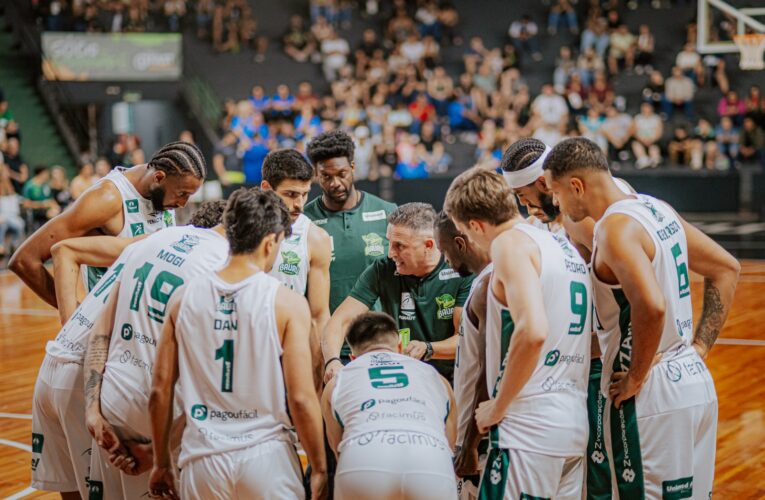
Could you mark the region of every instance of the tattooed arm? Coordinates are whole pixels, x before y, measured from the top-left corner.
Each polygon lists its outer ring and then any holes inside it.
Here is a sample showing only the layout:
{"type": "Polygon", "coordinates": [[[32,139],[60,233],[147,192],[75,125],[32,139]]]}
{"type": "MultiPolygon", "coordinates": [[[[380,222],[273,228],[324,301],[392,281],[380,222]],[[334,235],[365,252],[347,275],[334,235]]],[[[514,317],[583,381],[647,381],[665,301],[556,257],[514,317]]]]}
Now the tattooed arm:
{"type": "Polygon", "coordinates": [[[694,346],[704,359],[715,342],[724,324],[729,313],[740,271],[740,263],[719,245],[695,227],[680,218],[686,234],[688,249],[688,259],[690,270],[704,276],[704,288],[702,313],[697,325],[694,337],[694,346]]]}
{"type": "Polygon", "coordinates": [[[112,427],[104,418],[101,412],[100,399],[103,373],[108,356],[108,352],[114,320],[120,284],[116,282],[109,294],[109,297],[102,312],[96,320],[91,332],[84,363],[86,414],[86,423],[89,431],[96,440],[99,446],[112,453],[121,448],[120,440],[112,427]]]}

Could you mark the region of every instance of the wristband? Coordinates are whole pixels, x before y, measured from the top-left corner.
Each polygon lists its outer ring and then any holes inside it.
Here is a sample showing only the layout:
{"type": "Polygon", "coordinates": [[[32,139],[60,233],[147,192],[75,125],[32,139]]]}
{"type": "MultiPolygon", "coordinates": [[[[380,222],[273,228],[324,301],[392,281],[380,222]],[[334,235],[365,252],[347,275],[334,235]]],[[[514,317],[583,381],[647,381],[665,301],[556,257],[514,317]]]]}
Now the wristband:
{"type": "Polygon", "coordinates": [[[326,361],[324,366],[324,370],[326,373],[327,368],[330,363],[334,361],[338,361],[342,363],[341,359],[338,357],[333,357],[326,361]]]}
{"type": "Polygon", "coordinates": [[[434,354],[434,351],[431,342],[426,342],[426,351],[423,357],[423,361],[427,361],[426,362],[431,360],[434,354]]]}

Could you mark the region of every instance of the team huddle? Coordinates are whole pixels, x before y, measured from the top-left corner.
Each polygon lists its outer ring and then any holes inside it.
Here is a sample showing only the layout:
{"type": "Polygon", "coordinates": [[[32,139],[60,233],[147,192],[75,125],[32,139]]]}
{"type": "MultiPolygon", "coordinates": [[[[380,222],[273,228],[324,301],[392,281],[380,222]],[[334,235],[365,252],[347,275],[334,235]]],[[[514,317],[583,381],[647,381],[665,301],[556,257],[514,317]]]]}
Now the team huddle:
{"type": "Polygon", "coordinates": [[[498,172],[473,167],[454,179],[439,214],[425,202],[394,205],[354,187],[354,141],[341,130],[318,135],[307,147],[307,159],[296,150],[275,150],[265,157],[261,187],[237,189],[226,201],[204,202],[185,226],[176,226],[173,209],[183,207],[206,178],[206,163],[197,147],[179,141],[166,145],[146,164],[113,171],[25,242],[10,266],[42,299],[58,309],[63,327],[47,347],[33,395],[32,486],[71,498],[168,498],[503,499],[712,498],[717,418],[716,389],[704,361],[727,318],[738,278],[739,262],[660,200],[638,193],[611,173],[599,146],[584,138],[567,139],[551,149],[536,139],[521,139],[506,150],[498,172]],[[703,276],[703,308],[694,329],[690,272],[703,276]],[[312,181],[318,182],[322,195],[306,204],[312,181]],[[309,462],[304,474],[298,449],[309,462]]]}

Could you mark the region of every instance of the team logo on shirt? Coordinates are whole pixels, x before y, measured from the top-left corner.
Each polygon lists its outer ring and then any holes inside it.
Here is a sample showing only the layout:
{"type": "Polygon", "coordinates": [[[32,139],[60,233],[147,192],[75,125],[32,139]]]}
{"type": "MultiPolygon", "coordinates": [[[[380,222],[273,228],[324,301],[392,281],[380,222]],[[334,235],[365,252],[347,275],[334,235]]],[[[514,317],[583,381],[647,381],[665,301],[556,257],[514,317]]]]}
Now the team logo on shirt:
{"type": "Polygon", "coordinates": [[[223,314],[231,314],[236,311],[236,303],[233,295],[220,295],[218,303],[216,306],[217,311],[223,314]]]}
{"type": "Polygon", "coordinates": [[[644,199],[642,203],[651,213],[651,214],[657,222],[662,223],[665,218],[663,214],[648,200],[644,199]]]}
{"type": "Polygon", "coordinates": [[[553,237],[559,245],[563,251],[566,256],[573,259],[575,256],[574,252],[566,238],[564,238],[556,234],[552,234],[553,237]]]}
{"type": "Polygon", "coordinates": [[[435,298],[435,301],[438,307],[437,315],[438,319],[452,319],[456,302],[455,298],[449,294],[443,294],[435,298]]]}
{"type": "Polygon", "coordinates": [[[544,364],[546,366],[554,366],[558,361],[560,357],[560,351],[556,349],[551,351],[546,355],[546,356],[544,364]]]}
{"type": "Polygon", "coordinates": [[[370,409],[376,405],[376,400],[374,399],[370,399],[368,400],[363,402],[360,407],[360,411],[365,411],[369,409],[370,409]]]}
{"type": "Polygon", "coordinates": [[[194,235],[185,234],[179,241],[172,244],[172,248],[179,252],[184,253],[188,253],[192,251],[196,245],[198,245],[200,240],[198,236],[194,235]]]}
{"type": "Polygon", "coordinates": [[[364,254],[367,256],[378,257],[384,255],[384,250],[383,237],[375,233],[369,233],[361,236],[361,237],[365,244],[364,254]]]}
{"type": "Polygon", "coordinates": [[[284,251],[286,252],[281,252],[282,262],[279,266],[278,271],[286,275],[293,276],[297,275],[299,272],[299,265],[301,260],[299,255],[293,251],[284,251]]]}
{"type": "Polygon", "coordinates": [[[121,335],[124,340],[131,340],[133,336],[133,330],[132,326],[128,323],[124,323],[121,328],[121,335]]]}
{"type": "Polygon", "coordinates": [[[144,225],[143,223],[139,222],[138,223],[134,223],[130,224],[131,233],[133,237],[145,234],[144,225]]]}
{"type": "Polygon", "coordinates": [[[168,212],[167,210],[163,212],[163,220],[165,227],[170,227],[174,225],[174,219],[173,215],[169,210],[168,212]]]}
{"type": "Polygon", "coordinates": [[[202,421],[206,420],[208,415],[208,410],[206,406],[202,404],[197,404],[192,406],[190,413],[191,417],[197,420],[202,421]]]}
{"type": "Polygon", "coordinates": [[[293,245],[297,245],[301,240],[301,234],[297,233],[294,233],[284,240],[285,245],[286,244],[293,245]]]}
{"type": "Polygon", "coordinates": [[[32,436],[32,453],[41,453],[43,448],[44,438],[43,434],[33,433],[32,436]]]}
{"type": "Polygon", "coordinates": [[[139,204],[137,199],[127,199],[129,200],[125,200],[125,205],[128,213],[138,213],[139,211],[139,204]]]}

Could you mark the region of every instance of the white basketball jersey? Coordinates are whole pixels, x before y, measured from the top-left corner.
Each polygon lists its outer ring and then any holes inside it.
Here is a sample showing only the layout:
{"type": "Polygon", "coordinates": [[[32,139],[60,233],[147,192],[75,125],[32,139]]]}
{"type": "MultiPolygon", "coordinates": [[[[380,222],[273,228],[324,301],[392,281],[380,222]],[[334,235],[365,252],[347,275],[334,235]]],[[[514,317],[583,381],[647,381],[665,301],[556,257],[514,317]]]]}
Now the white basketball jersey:
{"type": "MultiPolygon", "coordinates": [[[[94,186],[106,182],[110,182],[116,186],[122,199],[124,223],[120,232],[114,236],[123,237],[134,237],[146,234],[151,234],[163,228],[175,225],[174,210],[155,211],[151,200],[142,197],[124,174],[125,168],[117,167],[97,182],[94,186]]],[[[87,290],[90,290],[105,272],[105,268],[97,268],[83,265],[81,268],[82,278],[87,290]]]]}
{"type": "Polygon", "coordinates": [[[334,413],[343,429],[343,438],[339,447],[340,453],[349,441],[367,435],[372,439],[383,431],[410,431],[425,434],[441,447],[449,445],[445,432],[445,424],[449,409],[449,395],[438,372],[430,365],[401,354],[384,351],[373,351],[358,357],[338,372],[331,401],[334,413]]]}
{"type": "Polygon", "coordinates": [[[312,224],[311,220],[302,213],[292,226],[292,233],[290,237],[283,240],[280,245],[279,253],[271,271],[269,274],[278,279],[281,283],[300,294],[305,295],[307,288],[307,280],[310,261],[308,246],[309,231],[312,224]]]}
{"type": "Polygon", "coordinates": [[[46,346],[46,353],[51,356],[61,361],[83,364],[85,353],[89,340],[89,335],[95,321],[102,310],[115,283],[120,282],[122,269],[137,244],[142,242],[132,244],[125,248],[119,257],[108,269],[85,298],[62,328],[55,339],[48,342],[46,346]]]}
{"type": "Polygon", "coordinates": [[[146,436],[151,434],[147,409],[157,345],[164,323],[167,304],[173,293],[195,276],[214,271],[224,264],[228,256],[229,246],[227,240],[214,230],[198,228],[191,226],[180,226],[163,230],[138,243],[121,272],[122,276],[107,362],[104,373],[103,392],[116,391],[139,415],[126,415],[126,419],[137,433],[146,436]]]}
{"type": "Polygon", "coordinates": [[[233,451],[274,439],[289,440],[292,424],[287,410],[285,385],[281,363],[282,347],[275,316],[275,298],[280,285],[279,281],[263,272],[259,272],[238,283],[227,283],[212,272],[198,277],[186,287],[176,323],[179,361],[179,391],[183,404],[186,423],[179,463],[181,468],[189,461],[202,456],[233,451]]]}
{"type": "MultiPolygon", "coordinates": [[[[693,338],[693,323],[688,264],[688,253],[685,232],[675,212],[664,202],[649,196],[641,194],[612,204],[594,228],[595,242],[602,223],[608,216],[616,213],[627,215],[640,223],[650,236],[655,248],[655,255],[652,262],[654,273],[666,302],[665,321],[658,349],[661,353],[683,345],[691,345],[693,338]]],[[[630,365],[632,342],[632,332],[629,303],[620,287],[601,282],[593,271],[592,275],[595,307],[595,324],[603,361],[603,371],[601,389],[605,395],[614,369],[619,371],[628,369],[630,365]]],[[[596,258],[597,246],[593,247],[593,263],[596,258]]]]}
{"type": "Polygon", "coordinates": [[[464,441],[465,433],[473,417],[474,411],[473,404],[478,381],[484,375],[485,339],[479,332],[478,325],[471,322],[467,309],[473,296],[474,289],[479,282],[492,271],[493,266],[490,262],[474,279],[461,318],[458,333],[458,345],[455,359],[454,384],[455,401],[458,419],[457,428],[457,444],[461,445],[464,441]]]}
{"type": "MultiPolygon", "coordinates": [[[[510,448],[556,456],[571,456],[585,454],[588,427],[586,403],[590,351],[591,313],[591,287],[586,265],[581,257],[566,239],[521,222],[512,228],[523,232],[535,242],[540,252],[541,276],[544,310],[534,313],[546,315],[549,329],[539,361],[530,379],[509,407],[503,421],[489,433],[494,448],[510,448]]],[[[490,289],[487,299],[487,324],[486,347],[487,385],[495,398],[505,366],[506,357],[515,326],[508,308],[501,304],[490,289]]]]}

